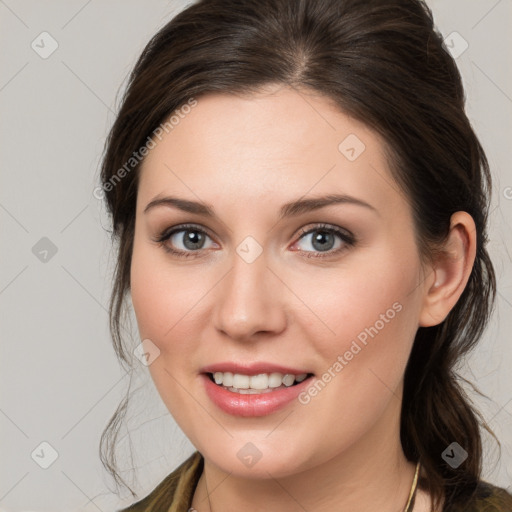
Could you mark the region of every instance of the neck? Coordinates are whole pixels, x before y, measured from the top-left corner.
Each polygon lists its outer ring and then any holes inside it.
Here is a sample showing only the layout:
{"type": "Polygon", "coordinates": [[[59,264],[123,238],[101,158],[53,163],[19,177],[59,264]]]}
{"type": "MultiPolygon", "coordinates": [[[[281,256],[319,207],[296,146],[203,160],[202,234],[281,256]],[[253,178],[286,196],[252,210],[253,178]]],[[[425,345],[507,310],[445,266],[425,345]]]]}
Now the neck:
{"type": "Polygon", "coordinates": [[[304,471],[280,478],[250,479],[227,473],[205,458],[204,469],[197,486],[192,505],[199,512],[227,512],[243,510],[249,512],[299,511],[320,512],[332,511],[363,512],[378,510],[382,512],[402,512],[406,505],[413,480],[416,465],[406,460],[402,450],[399,436],[400,400],[394,398],[381,418],[366,435],[348,449],[321,464],[304,471]],[[209,499],[205,488],[209,489],[209,499]]]}

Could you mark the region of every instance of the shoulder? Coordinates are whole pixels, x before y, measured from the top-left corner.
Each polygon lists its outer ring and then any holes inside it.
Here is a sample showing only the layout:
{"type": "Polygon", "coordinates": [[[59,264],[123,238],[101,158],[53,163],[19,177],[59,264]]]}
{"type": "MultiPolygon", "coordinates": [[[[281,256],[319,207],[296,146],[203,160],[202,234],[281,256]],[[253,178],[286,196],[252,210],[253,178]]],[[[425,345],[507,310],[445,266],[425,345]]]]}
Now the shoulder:
{"type": "Polygon", "coordinates": [[[141,500],[117,512],[154,512],[167,511],[172,512],[176,511],[187,510],[192,499],[193,494],[203,468],[203,459],[201,454],[196,451],[186,460],[160,483],[151,493],[141,500]]]}
{"type": "Polygon", "coordinates": [[[442,512],[512,512],[512,495],[506,490],[484,481],[480,481],[463,508],[447,506],[442,512]]]}

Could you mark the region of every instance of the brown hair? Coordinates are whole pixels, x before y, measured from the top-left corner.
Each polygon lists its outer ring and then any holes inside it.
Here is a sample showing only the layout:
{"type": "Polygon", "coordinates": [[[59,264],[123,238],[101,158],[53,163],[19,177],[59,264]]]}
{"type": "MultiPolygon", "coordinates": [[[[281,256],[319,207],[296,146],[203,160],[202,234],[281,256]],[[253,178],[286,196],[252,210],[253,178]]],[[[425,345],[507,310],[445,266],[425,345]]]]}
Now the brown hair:
{"type": "MultiPolygon", "coordinates": [[[[418,246],[427,260],[448,234],[451,214],[466,210],[475,220],[477,237],[476,259],[467,286],[454,308],[440,325],[418,329],[406,370],[400,432],[404,453],[411,462],[421,461],[427,476],[419,485],[430,492],[437,506],[444,495],[447,505],[463,505],[473,493],[482,471],[482,447],[479,424],[489,430],[461,387],[455,364],[477,343],[492,313],[496,290],[494,270],[486,249],[486,228],[491,180],[487,159],[465,113],[463,85],[457,66],[444,46],[429,9],[422,0],[200,0],[179,13],[150,40],[131,73],[120,110],[107,140],[100,178],[113,224],[113,240],[119,243],[110,307],[110,324],[115,351],[120,361],[130,364],[120,331],[120,319],[129,287],[139,164],[112,186],[112,178],[157,127],[190,98],[216,92],[247,94],[259,92],[265,85],[278,84],[315,91],[333,100],[343,112],[365,123],[385,139],[391,159],[393,175],[413,207],[418,246]],[[469,453],[467,460],[455,469],[444,461],[441,454],[454,440],[469,453]]],[[[115,463],[115,441],[118,426],[126,410],[126,400],[119,407],[102,435],[100,453],[104,464],[118,482],[115,463]]]]}

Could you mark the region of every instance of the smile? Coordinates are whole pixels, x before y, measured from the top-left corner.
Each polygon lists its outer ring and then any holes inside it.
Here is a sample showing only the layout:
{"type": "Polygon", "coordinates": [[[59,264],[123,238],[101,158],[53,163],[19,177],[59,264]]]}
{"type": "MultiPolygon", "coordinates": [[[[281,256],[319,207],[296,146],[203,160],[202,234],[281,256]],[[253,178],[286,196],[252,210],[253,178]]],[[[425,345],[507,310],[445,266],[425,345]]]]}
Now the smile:
{"type": "Polygon", "coordinates": [[[245,417],[256,417],[268,415],[290,406],[295,399],[311,384],[314,374],[299,369],[264,363],[245,365],[238,363],[222,363],[203,368],[199,376],[202,379],[206,395],[215,406],[222,411],[232,416],[245,417]]]}
{"type": "Polygon", "coordinates": [[[268,373],[262,373],[251,376],[239,373],[223,372],[208,373],[211,380],[217,384],[232,392],[243,394],[258,394],[271,392],[293,386],[305,380],[310,374],[304,373],[297,375],[287,373],[283,374],[278,372],[268,373]]]}

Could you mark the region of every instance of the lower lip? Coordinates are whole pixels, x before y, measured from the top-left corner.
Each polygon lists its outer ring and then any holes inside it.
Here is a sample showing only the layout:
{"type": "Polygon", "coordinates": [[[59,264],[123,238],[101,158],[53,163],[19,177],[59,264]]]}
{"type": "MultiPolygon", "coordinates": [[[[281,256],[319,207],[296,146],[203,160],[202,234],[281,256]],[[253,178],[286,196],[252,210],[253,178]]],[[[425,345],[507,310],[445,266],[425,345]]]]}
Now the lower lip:
{"type": "Polygon", "coordinates": [[[254,417],[268,415],[283,408],[295,399],[311,383],[311,376],[296,385],[270,392],[258,394],[243,394],[230,391],[212,382],[208,375],[201,374],[201,378],[203,378],[206,392],[209,397],[222,411],[235,416],[254,417]]]}

